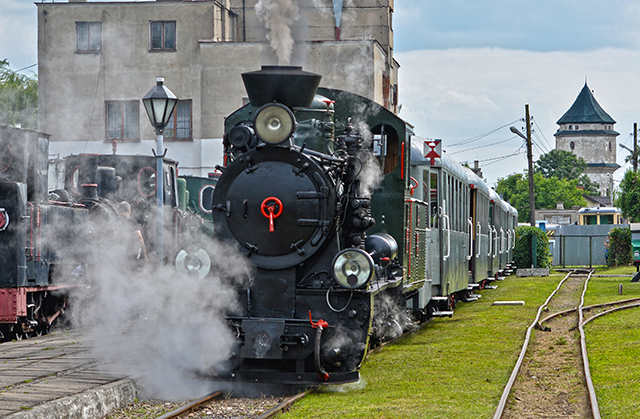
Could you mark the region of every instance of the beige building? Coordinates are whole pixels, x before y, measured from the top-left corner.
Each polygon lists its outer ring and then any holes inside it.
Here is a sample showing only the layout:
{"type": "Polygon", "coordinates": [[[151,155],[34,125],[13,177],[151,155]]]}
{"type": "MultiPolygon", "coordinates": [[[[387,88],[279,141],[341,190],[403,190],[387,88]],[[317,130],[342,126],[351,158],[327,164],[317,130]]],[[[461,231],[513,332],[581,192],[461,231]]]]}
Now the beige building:
{"type": "Polygon", "coordinates": [[[235,0],[92,2],[71,0],[67,3],[38,3],[39,129],[52,135],[51,154],[59,156],[81,153],[110,153],[115,139],[118,154],[150,154],[155,145],[155,135],[140,100],[154,86],[156,76],[165,76],[165,85],[181,99],[165,134],[167,157],[180,161],[181,174],[204,175],[221,162],[224,117],[241,106],[246,95],[240,76],[242,72],[258,70],[262,65],[289,64],[323,75],[321,86],[346,90],[368,97],[395,112],[398,104],[397,97],[398,64],[393,58],[392,0],[341,0],[306,0],[285,2],[298,10],[288,10],[289,21],[278,28],[258,0],[235,0]]]}
{"type": "MultiPolygon", "coordinates": [[[[555,134],[556,140],[556,149],[569,151],[582,158],[586,161],[587,165],[585,172],[592,181],[598,183],[601,196],[606,197],[611,197],[613,174],[620,166],[616,163],[616,139],[619,133],[614,130],[615,120],[603,110],[596,100],[586,83],[571,107],[557,122],[559,129],[555,134]]],[[[610,199],[607,205],[611,205],[610,199]]]]}

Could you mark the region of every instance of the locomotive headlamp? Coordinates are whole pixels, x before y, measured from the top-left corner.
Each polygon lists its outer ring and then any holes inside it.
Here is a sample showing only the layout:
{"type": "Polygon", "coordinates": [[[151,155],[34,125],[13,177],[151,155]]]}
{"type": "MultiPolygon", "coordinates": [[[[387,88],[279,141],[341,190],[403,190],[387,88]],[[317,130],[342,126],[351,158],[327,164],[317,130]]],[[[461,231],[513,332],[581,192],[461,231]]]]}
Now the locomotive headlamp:
{"type": "Polygon", "coordinates": [[[374,264],[370,255],[361,249],[353,248],[343,250],[337,255],[333,263],[333,270],[334,276],[338,283],[345,288],[354,289],[363,287],[373,276],[374,272],[374,264]]]}
{"type": "Polygon", "coordinates": [[[3,231],[8,227],[9,223],[9,217],[4,208],[0,208],[0,231],[3,231]]]}
{"type": "Polygon", "coordinates": [[[175,262],[175,266],[178,273],[182,278],[186,279],[192,277],[202,279],[207,276],[211,269],[211,260],[209,255],[203,248],[194,245],[181,250],[176,257],[175,262]]]}
{"type": "Polygon", "coordinates": [[[293,134],[296,124],[295,118],[292,112],[288,108],[283,105],[275,103],[263,105],[257,112],[254,121],[254,127],[256,132],[260,139],[269,144],[279,144],[290,138],[293,134]]]}

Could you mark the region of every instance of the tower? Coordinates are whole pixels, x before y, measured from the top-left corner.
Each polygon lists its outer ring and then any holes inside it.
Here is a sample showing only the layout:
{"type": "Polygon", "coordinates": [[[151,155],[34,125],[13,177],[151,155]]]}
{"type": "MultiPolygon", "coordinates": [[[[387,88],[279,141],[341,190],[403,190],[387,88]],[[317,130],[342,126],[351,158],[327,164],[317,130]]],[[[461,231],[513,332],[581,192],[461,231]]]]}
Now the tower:
{"type": "Polygon", "coordinates": [[[569,151],[582,158],[586,161],[587,165],[585,172],[590,179],[599,184],[600,195],[610,197],[611,193],[613,172],[620,167],[616,162],[616,139],[619,133],[614,130],[615,120],[600,106],[586,83],[569,110],[556,122],[560,127],[554,135],[556,139],[556,149],[569,151]]]}

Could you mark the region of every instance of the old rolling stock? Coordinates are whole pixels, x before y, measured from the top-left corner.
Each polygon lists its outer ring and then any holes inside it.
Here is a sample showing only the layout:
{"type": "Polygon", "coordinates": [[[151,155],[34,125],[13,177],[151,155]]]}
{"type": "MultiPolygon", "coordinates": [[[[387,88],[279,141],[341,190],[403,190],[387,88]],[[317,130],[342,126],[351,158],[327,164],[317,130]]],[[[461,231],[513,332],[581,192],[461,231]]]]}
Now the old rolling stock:
{"type": "Polygon", "coordinates": [[[255,268],[252,283],[239,291],[240,311],[229,317],[230,326],[236,331],[237,344],[228,378],[233,380],[301,384],[354,381],[358,376],[358,367],[370,344],[400,333],[415,320],[423,321],[433,316],[450,316],[456,301],[479,298],[473,291],[501,274],[510,257],[517,214],[477,177],[445,154],[431,155],[425,151],[426,140],[415,136],[411,126],[380,105],[361,96],[335,89],[317,88],[321,77],[294,67],[265,67],[260,71],[242,74],[251,102],[225,118],[225,166],[216,186],[211,207],[215,236],[236,244],[255,268]]]}

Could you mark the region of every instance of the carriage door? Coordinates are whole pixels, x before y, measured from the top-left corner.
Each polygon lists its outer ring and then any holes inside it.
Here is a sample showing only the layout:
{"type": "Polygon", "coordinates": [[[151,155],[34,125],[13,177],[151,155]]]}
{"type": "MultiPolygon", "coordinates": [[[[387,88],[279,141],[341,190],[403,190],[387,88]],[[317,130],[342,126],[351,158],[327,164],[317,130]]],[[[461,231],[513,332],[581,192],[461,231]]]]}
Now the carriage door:
{"type": "Polygon", "coordinates": [[[477,255],[476,249],[479,248],[479,244],[476,239],[477,235],[476,231],[478,218],[476,212],[477,204],[476,206],[477,198],[477,191],[471,184],[469,200],[470,207],[469,208],[469,244],[468,267],[471,282],[476,282],[475,273],[476,253],[477,255]]]}

